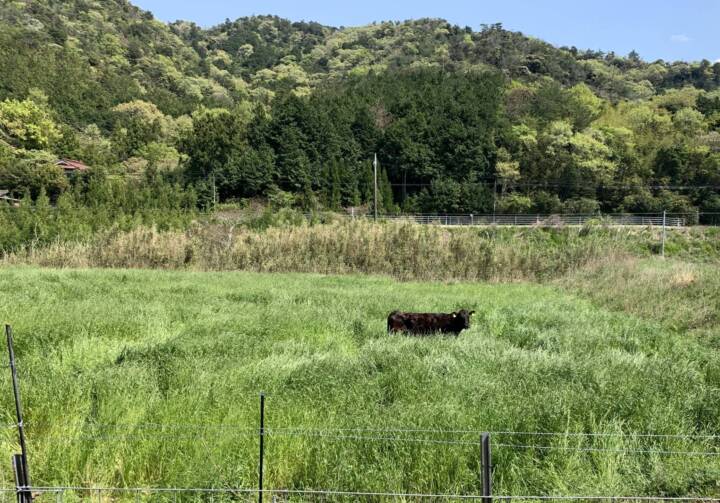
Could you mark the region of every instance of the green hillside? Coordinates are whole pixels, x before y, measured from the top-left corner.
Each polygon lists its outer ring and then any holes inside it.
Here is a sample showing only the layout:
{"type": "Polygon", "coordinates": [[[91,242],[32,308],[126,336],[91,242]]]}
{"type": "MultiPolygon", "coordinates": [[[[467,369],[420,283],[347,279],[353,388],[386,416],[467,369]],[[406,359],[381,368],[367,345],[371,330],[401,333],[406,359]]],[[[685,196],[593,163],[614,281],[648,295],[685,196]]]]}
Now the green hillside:
{"type": "Polygon", "coordinates": [[[111,207],[125,214],[150,206],[175,211],[176,204],[164,205],[157,193],[180,192],[200,210],[219,202],[241,202],[256,198],[303,209],[365,207],[372,201],[371,158],[378,153],[381,212],[520,213],[668,212],[694,214],[720,212],[720,63],[644,61],[634,52],[627,56],[559,47],[492,24],[477,31],[435,19],[377,23],[360,27],[336,28],[266,16],[243,18],[206,29],[182,20],[168,25],[123,0],[95,1],[16,0],[0,6],[0,188],[29,205],[45,191],[54,205],[63,194],[71,205],[111,207]],[[53,163],[58,158],[80,159],[92,170],[68,180],[53,163]],[[119,193],[141,194],[132,205],[124,205],[119,193]]]}

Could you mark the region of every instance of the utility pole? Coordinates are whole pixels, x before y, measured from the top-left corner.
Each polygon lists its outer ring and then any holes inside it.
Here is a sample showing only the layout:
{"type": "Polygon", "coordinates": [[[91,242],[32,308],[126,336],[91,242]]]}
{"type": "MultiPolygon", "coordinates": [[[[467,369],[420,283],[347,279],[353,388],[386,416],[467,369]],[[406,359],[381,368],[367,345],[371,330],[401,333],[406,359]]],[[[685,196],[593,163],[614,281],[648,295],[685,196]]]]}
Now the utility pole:
{"type": "Polygon", "coordinates": [[[404,204],[407,197],[407,192],[406,188],[407,184],[407,168],[406,166],[403,170],[403,183],[402,196],[402,200],[403,204],[404,204]]]}
{"type": "Polygon", "coordinates": [[[378,164],[377,155],[375,152],[373,164],[374,172],[374,220],[377,221],[378,212],[377,199],[377,188],[378,190],[377,181],[377,166],[378,164]]]}
{"type": "Polygon", "coordinates": [[[495,223],[496,208],[497,190],[497,175],[496,175],[494,180],[493,199],[493,223],[495,223]]]}
{"type": "Polygon", "coordinates": [[[663,211],[662,230],[662,240],[661,251],[661,255],[664,259],[665,255],[665,251],[666,231],[666,210],[663,211]]]}
{"type": "Polygon", "coordinates": [[[212,181],[213,201],[213,211],[216,207],[217,203],[216,182],[215,177],[215,173],[213,170],[212,177],[212,181]]]}

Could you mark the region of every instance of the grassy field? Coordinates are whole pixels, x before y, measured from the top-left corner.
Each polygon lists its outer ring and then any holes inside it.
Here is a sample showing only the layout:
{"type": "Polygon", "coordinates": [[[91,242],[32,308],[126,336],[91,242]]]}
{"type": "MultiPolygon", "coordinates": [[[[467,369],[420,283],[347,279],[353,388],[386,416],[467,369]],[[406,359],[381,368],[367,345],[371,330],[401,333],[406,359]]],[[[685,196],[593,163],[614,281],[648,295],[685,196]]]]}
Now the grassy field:
{"type": "MultiPolygon", "coordinates": [[[[639,434],[720,434],[720,338],[716,337],[717,277],[712,266],[679,266],[646,259],[638,263],[604,264],[552,284],[404,283],[380,277],[273,273],[99,270],[62,270],[10,267],[0,269],[0,319],[13,324],[22,390],[26,405],[32,474],[36,485],[252,487],[256,484],[258,392],[267,391],[267,439],[265,487],[460,493],[480,492],[478,431],[546,431],[558,435],[493,434],[495,494],[720,495],[720,457],[634,451],[696,451],[720,453],[719,439],[643,437],[639,434]],[[385,318],[391,309],[446,311],[462,307],[477,310],[473,326],[458,338],[410,338],[385,334],[385,318]],[[665,290],[686,292],[669,299],[658,293],[671,278],[679,282],[665,290]],[[395,429],[474,430],[470,433],[386,431],[395,429]],[[643,302],[659,298],[664,304],[646,309],[643,302]],[[409,439],[454,441],[458,444],[418,442],[409,439]],[[577,436],[572,434],[602,432],[609,436],[577,436]],[[704,315],[691,315],[705,304],[704,315]]],[[[9,376],[0,401],[3,423],[13,423],[13,407],[9,376]]],[[[13,429],[2,429],[0,459],[8,460],[17,447],[13,429]]],[[[2,486],[13,486],[9,463],[2,463],[2,486]]]]}

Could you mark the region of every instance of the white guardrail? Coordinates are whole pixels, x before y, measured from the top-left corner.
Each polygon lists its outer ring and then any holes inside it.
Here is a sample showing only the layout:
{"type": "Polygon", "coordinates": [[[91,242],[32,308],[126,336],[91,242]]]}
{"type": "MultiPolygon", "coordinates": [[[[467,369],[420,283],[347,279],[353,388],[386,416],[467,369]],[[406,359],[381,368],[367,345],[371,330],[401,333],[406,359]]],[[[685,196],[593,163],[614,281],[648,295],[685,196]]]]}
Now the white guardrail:
{"type": "MultiPolygon", "coordinates": [[[[612,225],[625,226],[663,226],[663,219],[666,227],[684,227],[687,221],[684,217],[656,215],[611,214],[599,215],[595,214],[573,215],[558,214],[554,215],[526,214],[504,215],[484,215],[462,214],[452,215],[408,214],[400,215],[378,215],[378,220],[387,221],[398,221],[432,225],[455,226],[488,226],[492,225],[505,226],[549,226],[572,225],[583,225],[591,221],[596,221],[612,225]]],[[[363,214],[346,214],[342,216],[352,219],[374,219],[373,215],[363,214]]]]}

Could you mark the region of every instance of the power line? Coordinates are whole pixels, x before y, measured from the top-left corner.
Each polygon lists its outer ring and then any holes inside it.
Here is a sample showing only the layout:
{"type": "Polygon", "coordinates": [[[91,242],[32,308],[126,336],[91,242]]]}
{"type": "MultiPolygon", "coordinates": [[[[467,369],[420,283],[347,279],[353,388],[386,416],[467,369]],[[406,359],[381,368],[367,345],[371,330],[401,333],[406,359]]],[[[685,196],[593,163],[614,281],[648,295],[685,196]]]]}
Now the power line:
{"type": "MultiPolygon", "coordinates": [[[[504,184],[508,187],[547,187],[570,188],[586,188],[586,180],[575,182],[567,182],[515,181],[505,180],[495,177],[479,177],[472,181],[466,180],[462,182],[478,185],[482,185],[490,187],[495,186],[495,180],[504,184]]],[[[682,190],[703,189],[720,190],[720,184],[701,184],[697,185],[685,184],[680,185],[652,183],[650,184],[632,184],[619,182],[603,183],[598,183],[592,188],[597,189],[645,189],[668,190],[682,190]]],[[[431,182],[420,182],[398,183],[392,182],[388,185],[395,187],[428,187],[434,184],[431,182]]],[[[297,181],[280,177],[273,179],[277,182],[285,182],[294,183],[297,181]]],[[[455,180],[448,176],[443,179],[455,180]]],[[[317,182],[323,182],[318,179],[317,182]]]]}
{"type": "MultiPolygon", "coordinates": [[[[589,187],[593,190],[612,189],[642,189],[665,190],[691,190],[695,189],[714,190],[720,190],[720,185],[637,185],[615,184],[598,184],[593,187],[589,187]]],[[[571,188],[582,189],[587,188],[587,184],[579,183],[532,182],[508,182],[505,187],[512,188],[520,187],[535,188],[571,188]]],[[[390,183],[389,185],[393,187],[429,187],[433,185],[432,183],[390,183]]],[[[495,183],[472,181],[464,182],[473,185],[480,185],[488,187],[495,187],[495,183]]]]}

